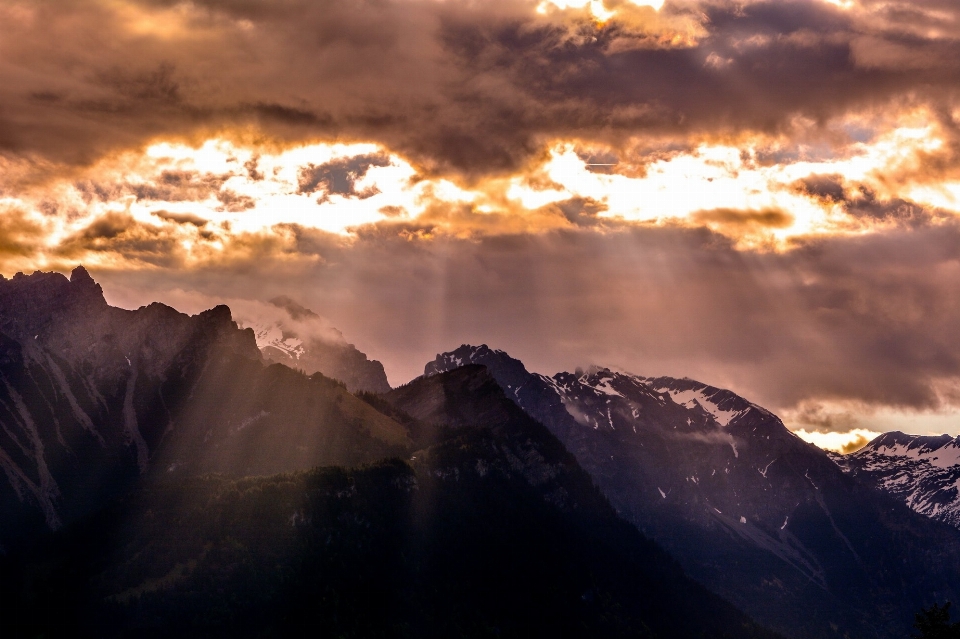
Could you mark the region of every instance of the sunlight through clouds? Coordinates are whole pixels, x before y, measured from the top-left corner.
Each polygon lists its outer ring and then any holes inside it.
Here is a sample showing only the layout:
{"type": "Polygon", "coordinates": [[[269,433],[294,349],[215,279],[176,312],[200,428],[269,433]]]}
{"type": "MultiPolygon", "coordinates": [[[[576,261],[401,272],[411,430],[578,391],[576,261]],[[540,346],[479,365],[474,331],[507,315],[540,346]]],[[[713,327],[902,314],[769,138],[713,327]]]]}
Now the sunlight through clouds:
{"type": "Polygon", "coordinates": [[[44,233],[43,250],[56,252],[65,244],[88,243],[102,253],[130,222],[149,234],[160,228],[188,255],[221,250],[234,234],[272,233],[283,224],[348,236],[367,225],[409,223],[457,236],[544,231],[581,224],[560,211],[579,202],[591,208],[592,222],[610,225],[677,225],[706,227],[735,241],[741,247],[787,250],[792,238],[866,233],[900,223],[897,218],[869,212],[904,205],[955,212],[960,182],[928,175],[923,166],[945,150],[944,134],[922,112],[902,117],[899,127],[877,129],[837,151],[756,138],[741,145],[703,142],[693,148],[638,163],[630,154],[593,145],[602,162],[589,161],[576,142],[556,141],[545,159],[507,177],[493,176],[464,185],[447,178],[420,173],[410,162],[379,143],[316,143],[278,148],[214,138],[196,146],[166,141],[104,159],[90,168],[36,187],[14,188],[20,172],[10,164],[4,206],[18,209],[44,233]],[[865,214],[850,213],[856,208],[873,208],[865,214]]]}
{"type": "Polygon", "coordinates": [[[863,429],[855,429],[848,432],[830,432],[826,433],[810,432],[800,429],[793,431],[798,437],[823,449],[843,454],[855,452],[864,446],[870,441],[882,433],[863,429]]]}

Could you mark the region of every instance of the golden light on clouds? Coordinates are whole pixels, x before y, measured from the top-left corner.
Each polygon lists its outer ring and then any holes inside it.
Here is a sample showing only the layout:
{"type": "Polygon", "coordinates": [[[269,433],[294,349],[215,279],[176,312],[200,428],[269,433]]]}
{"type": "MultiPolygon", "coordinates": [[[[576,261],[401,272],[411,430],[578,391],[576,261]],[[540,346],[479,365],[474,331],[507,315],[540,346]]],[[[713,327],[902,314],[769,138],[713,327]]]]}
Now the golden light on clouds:
{"type": "Polygon", "coordinates": [[[663,6],[665,0],[623,0],[619,2],[609,3],[602,0],[543,0],[536,8],[537,13],[546,14],[553,8],[562,10],[569,9],[588,9],[597,20],[604,22],[618,15],[617,9],[627,4],[637,7],[648,7],[656,11],[660,10],[663,6]],[[609,4],[613,9],[607,8],[609,4]]]}
{"type": "Polygon", "coordinates": [[[848,208],[865,204],[876,207],[899,198],[944,211],[956,211],[960,182],[949,178],[931,184],[922,161],[944,151],[944,134],[923,111],[902,114],[893,127],[865,129],[854,120],[841,125],[864,138],[835,148],[825,143],[806,145],[759,137],[733,144],[710,142],[649,157],[594,144],[588,154],[578,142],[558,141],[551,146],[544,160],[511,177],[492,177],[467,183],[422,174],[407,160],[379,143],[314,143],[282,147],[216,138],[195,146],[179,142],[156,142],[141,152],[129,151],[102,160],[90,168],[24,188],[29,167],[11,165],[2,206],[17,211],[45,236],[36,246],[39,253],[55,254],[68,244],[79,259],[78,237],[92,233],[99,238],[89,245],[101,258],[118,233],[96,231],[98,222],[109,218],[115,231],[120,218],[137,223],[144,232],[162,227],[185,255],[195,258],[220,250],[237,234],[270,234],[285,224],[349,236],[365,225],[418,224],[455,236],[534,232],[575,227],[579,222],[561,212],[572,202],[586,203],[594,224],[704,226],[746,248],[788,250],[792,238],[869,233],[897,223],[896,219],[850,215],[848,208]],[[813,185],[829,176],[830,190],[813,185]]]}
{"type": "MultiPolygon", "coordinates": [[[[501,0],[386,0],[378,4],[293,0],[267,5],[258,2],[101,0],[90,2],[0,2],[0,273],[85,265],[137,277],[206,277],[208,271],[257,279],[334,271],[351,286],[391,279],[400,260],[433,275],[368,293],[372,300],[431,283],[411,310],[406,332],[417,330],[427,308],[436,334],[445,323],[488,330],[505,286],[520,281],[510,308],[534,307],[500,322],[532,344],[547,330],[531,317],[565,328],[532,352],[618,353],[626,336],[638,336],[629,367],[656,373],[644,363],[653,351],[667,367],[672,351],[692,352],[673,373],[758,379],[759,399],[788,410],[841,386],[850,398],[926,410],[959,401],[935,393],[934,384],[960,376],[955,317],[960,317],[954,235],[960,232],[960,10],[946,2],[839,0],[501,0]],[[443,297],[488,281],[501,287],[476,308],[467,296],[443,297]],[[783,383],[767,385],[775,352],[783,383]]],[[[316,280],[302,276],[303,294],[315,294],[316,280]]],[[[367,308],[349,317],[362,323],[375,314],[367,308]]]]}
{"type": "Polygon", "coordinates": [[[863,429],[856,429],[845,432],[808,432],[802,429],[793,431],[798,437],[823,449],[844,454],[852,453],[866,445],[870,441],[882,433],[863,429]]]}

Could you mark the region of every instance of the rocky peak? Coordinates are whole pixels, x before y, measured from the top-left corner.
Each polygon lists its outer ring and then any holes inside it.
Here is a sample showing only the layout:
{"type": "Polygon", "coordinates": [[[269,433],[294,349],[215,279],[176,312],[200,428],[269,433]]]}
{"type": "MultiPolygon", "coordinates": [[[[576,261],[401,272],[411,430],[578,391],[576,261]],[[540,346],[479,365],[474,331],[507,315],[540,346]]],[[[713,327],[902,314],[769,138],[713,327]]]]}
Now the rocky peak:
{"type": "Polygon", "coordinates": [[[81,266],[73,270],[70,279],[59,273],[38,271],[29,275],[18,273],[12,278],[0,280],[0,331],[19,339],[32,338],[71,315],[95,316],[105,312],[109,308],[104,298],[101,287],[95,283],[86,270],[81,266]]]}
{"type": "Polygon", "coordinates": [[[213,337],[216,341],[228,343],[233,351],[250,359],[262,361],[262,354],[257,345],[255,334],[251,328],[239,329],[237,323],[233,321],[232,313],[229,307],[225,305],[219,305],[202,312],[196,316],[205,332],[213,337]]]}
{"type": "Polygon", "coordinates": [[[478,364],[487,368],[508,394],[516,395],[515,390],[528,381],[531,375],[520,360],[510,357],[506,352],[489,348],[485,343],[478,346],[463,344],[453,351],[437,355],[434,361],[427,363],[424,369],[424,376],[430,376],[450,371],[466,365],[478,364]]]}
{"type": "Polygon", "coordinates": [[[955,438],[947,434],[936,436],[909,435],[899,431],[893,431],[880,435],[854,454],[861,457],[876,454],[891,456],[904,456],[919,457],[939,450],[954,442],[953,449],[960,445],[960,437],[955,438]]]}
{"type": "Polygon", "coordinates": [[[82,265],[78,265],[71,273],[70,280],[71,285],[77,290],[82,290],[95,291],[95,295],[99,297],[103,295],[101,286],[96,283],[89,273],[82,265]]]}
{"type": "Polygon", "coordinates": [[[877,488],[902,501],[914,511],[950,525],[960,528],[960,495],[957,488],[960,484],[960,437],[955,438],[948,435],[930,436],[912,435],[894,431],[880,435],[857,452],[832,458],[842,469],[864,483],[877,488]]]}

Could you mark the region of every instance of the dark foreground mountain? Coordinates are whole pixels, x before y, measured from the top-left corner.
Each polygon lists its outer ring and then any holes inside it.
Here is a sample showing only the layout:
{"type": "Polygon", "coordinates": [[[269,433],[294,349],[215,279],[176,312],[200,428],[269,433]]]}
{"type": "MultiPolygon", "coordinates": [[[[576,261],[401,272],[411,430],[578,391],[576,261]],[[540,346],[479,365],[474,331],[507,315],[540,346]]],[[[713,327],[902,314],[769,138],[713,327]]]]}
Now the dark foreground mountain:
{"type": "Polygon", "coordinates": [[[679,559],[687,573],[764,623],[790,637],[908,637],[916,610],[937,602],[960,599],[960,537],[956,530],[920,516],[888,496],[845,475],[824,452],[791,434],[776,416],[733,393],[687,379],[647,378],[599,369],[577,374],[561,373],[552,378],[528,373],[521,362],[490,348],[464,346],[427,365],[426,374],[435,374],[469,364],[483,364],[524,411],[550,428],[590,475],[618,512],[679,559]]]}
{"type": "Polygon", "coordinates": [[[895,431],[881,435],[855,453],[832,456],[839,466],[865,484],[874,486],[901,501],[916,512],[960,529],[960,443],[960,437],[910,435],[895,431]]]}
{"type": "Polygon", "coordinates": [[[408,463],[395,459],[351,470],[332,468],[268,477],[156,477],[109,509],[61,531],[29,557],[0,559],[0,595],[10,611],[5,626],[33,636],[228,637],[281,637],[311,635],[326,637],[652,637],[701,638],[772,637],[734,608],[686,577],[670,556],[617,516],[561,442],[507,399],[493,378],[481,367],[468,367],[408,385],[372,402],[407,424],[413,442],[408,463]]]}
{"type": "Polygon", "coordinates": [[[370,359],[345,339],[342,333],[317,314],[284,295],[270,300],[271,304],[282,312],[283,317],[266,321],[242,323],[254,331],[258,346],[267,362],[278,363],[312,374],[318,371],[325,376],[343,381],[350,393],[360,391],[379,393],[388,392],[390,388],[383,366],[379,361],[370,359]]]}
{"type": "Polygon", "coordinates": [[[353,465],[406,451],[409,441],[404,428],[351,395],[341,384],[320,375],[309,377],[279,365],[264,366],[251,331],[240,331],[223,305],[192,317],[155,303],[132,312],[107,305],[100,288],[80,267],[69,278],[51,272],[0,279],[0,474],[0,549],[11,550],[41,529],[53,529],[93,511],[111,497],[122,494],[143,476],[189,474],[214,471],[240,475],[274,473],[332,464],[353,465]]]}

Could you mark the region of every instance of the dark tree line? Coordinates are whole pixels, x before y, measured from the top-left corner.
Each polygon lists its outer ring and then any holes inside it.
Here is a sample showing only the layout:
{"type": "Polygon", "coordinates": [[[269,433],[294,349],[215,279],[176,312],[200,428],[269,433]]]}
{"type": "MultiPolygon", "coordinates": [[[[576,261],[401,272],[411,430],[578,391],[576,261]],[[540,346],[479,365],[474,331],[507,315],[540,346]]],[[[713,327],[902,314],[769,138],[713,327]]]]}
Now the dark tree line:
{"type": "Polygon", "coordinates": [[[950,622],[950,609],[951,603],[947,602],[943,605],[934,604],[929,608],[922,609],[916,616],[914,626],[920,633],[913,635],[914,639],[960,639],[960,622],[950,622]]]}

